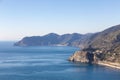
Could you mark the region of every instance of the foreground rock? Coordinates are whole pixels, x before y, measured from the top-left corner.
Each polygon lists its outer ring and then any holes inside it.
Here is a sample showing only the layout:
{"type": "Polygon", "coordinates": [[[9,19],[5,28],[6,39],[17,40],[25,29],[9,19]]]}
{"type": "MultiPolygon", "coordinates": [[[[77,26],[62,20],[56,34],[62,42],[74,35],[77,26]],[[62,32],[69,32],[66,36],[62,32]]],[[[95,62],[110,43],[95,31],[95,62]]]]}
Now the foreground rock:
{"type": "Polygon", "coordinates": [[[87,55],[87,52],[81,51],[76,51],[69,59],[69,61],[77,62],[88,63],[89,61],[86,55],[87,55]]]}
{"type": "Polygon", "coordinates": [[[103,52],[99,50],[91,51],[87,51],[81,50],[83,51],[76,51],[69,59],[69,61],[75,62],[88,63],[93,64],[97,64],[110,67],[118,69],[120,69],[120,63],[116,62],[107,61],[104,57],[105,53],[104,55],[103,52]]]}
{"type": "Polygon", "coordinates": [[[98,50],[96,50],[90,49],[92,50],[88,49],[90,50],[86,50],[76,51],[69,59],[69,61],[76,62],[89,63],[98,63],[98,61],[103,61],[103,56],[102,51],[98,50]]]}

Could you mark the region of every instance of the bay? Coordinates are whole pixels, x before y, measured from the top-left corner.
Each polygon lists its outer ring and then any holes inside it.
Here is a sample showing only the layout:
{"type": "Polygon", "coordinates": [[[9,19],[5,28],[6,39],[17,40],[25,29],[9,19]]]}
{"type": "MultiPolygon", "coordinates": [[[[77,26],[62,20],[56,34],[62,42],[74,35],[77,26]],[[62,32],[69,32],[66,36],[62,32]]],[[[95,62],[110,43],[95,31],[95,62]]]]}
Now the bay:
{"type": "Polygon", "coordinates": [[[13,46],[13,43],[15,42],[0,42],[0,80],[120,80],[120,70],[107,67],[106,66],[94,65],[79,63],[73,63],[68,61],[67,59],[77,50],[79,50],[80,49],[75,47],[59,46],[50,46],[32,47],[17,47],[13,46]]]}

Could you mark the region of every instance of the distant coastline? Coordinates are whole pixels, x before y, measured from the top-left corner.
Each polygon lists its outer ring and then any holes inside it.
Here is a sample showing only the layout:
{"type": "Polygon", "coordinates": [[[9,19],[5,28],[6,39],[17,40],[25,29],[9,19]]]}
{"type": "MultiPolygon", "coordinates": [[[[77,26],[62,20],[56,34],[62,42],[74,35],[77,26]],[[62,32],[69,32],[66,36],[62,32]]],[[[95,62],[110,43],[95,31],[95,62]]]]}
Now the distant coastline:
{"type": "Polygon", "coordinates": [[[43,36],[39,36],[25,37],[21,40],[15,43],[14,45],[17,46],[71,46],[78,47],[82,50],[73,54],[69,59],[70,61],[77,62],[75,61],[82,62],[87,62],[94,63],[98,64],[115,68],[120,69],[120,25],[115,25],[117,26],[113,26],[101,32],[89,34],[81,34],[77,33],[69,34],[59,35],[55,33],[51,33],[43,36]]]}

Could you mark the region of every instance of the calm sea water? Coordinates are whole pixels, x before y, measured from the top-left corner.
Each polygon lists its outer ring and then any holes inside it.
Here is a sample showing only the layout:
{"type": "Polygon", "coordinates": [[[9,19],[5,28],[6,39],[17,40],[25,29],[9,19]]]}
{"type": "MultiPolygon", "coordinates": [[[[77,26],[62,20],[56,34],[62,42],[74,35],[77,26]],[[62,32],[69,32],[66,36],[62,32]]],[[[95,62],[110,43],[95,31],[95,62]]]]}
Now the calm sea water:
{"type": "Polygon", "coordinates": [[[75,52],[79,48],[71,47],[44,47],[46,46],[40,47],[14,47],[12,42],[0,42],[0,80],[120,80],[120,70],[114,69],[107,67],[96,65],[82,64],[78,63],[74,63],[67,61],[68,57],[75,52]]]}

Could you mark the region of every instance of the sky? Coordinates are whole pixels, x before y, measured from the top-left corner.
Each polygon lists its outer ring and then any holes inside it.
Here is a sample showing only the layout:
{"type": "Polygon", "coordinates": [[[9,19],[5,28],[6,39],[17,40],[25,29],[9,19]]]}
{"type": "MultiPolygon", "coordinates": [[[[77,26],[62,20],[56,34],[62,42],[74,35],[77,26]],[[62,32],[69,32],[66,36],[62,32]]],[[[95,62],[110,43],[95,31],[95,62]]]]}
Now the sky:
{"type": "Polygon", "coordinates": [[[120,0],[0,0],[0,41],[19,40],[26,36],[39,36],[47,34],[52,32],[60,34],[71,33],[81,33],[83,34],[88,33],[92,33],[101,31],[112,26],[120,24],[120,0]]]}

